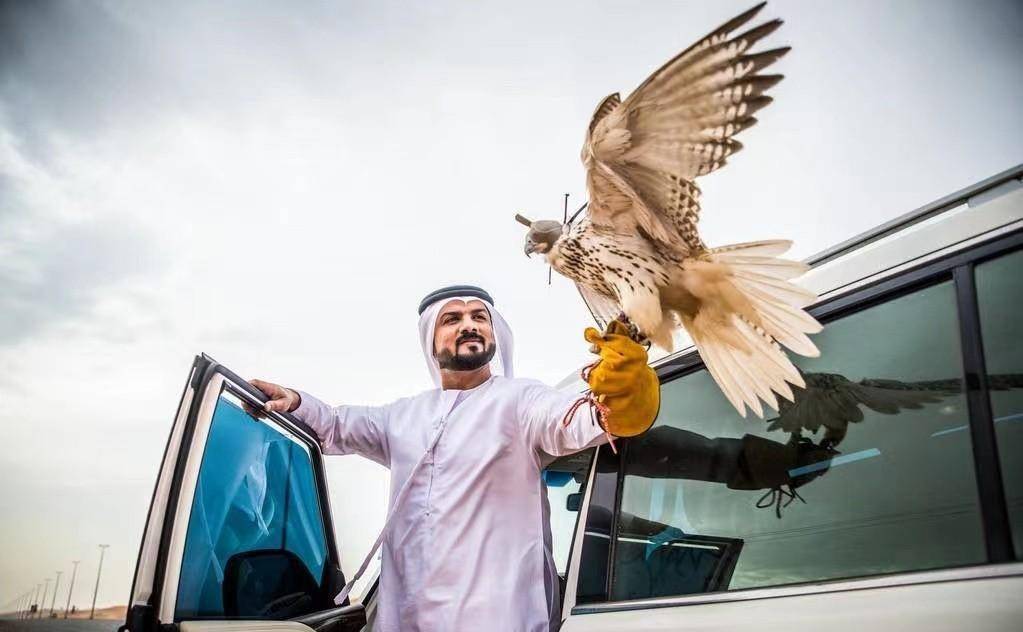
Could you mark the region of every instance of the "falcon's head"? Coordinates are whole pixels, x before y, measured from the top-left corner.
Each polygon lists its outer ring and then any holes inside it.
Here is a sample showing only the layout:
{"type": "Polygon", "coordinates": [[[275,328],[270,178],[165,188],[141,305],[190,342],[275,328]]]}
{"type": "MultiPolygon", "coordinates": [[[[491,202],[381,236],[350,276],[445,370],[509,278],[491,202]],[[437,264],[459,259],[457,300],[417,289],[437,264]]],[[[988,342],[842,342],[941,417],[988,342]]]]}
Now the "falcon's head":
{"type": "Polygon", "coordinates": [[[528,227],[525,243],[524,252],[528,256],[534,253],[547,253],[557,240],[562,236],[564,225],[559,222],[551,220],[545,220],[531,221],[516,213],[516,220],[528,227]]]}

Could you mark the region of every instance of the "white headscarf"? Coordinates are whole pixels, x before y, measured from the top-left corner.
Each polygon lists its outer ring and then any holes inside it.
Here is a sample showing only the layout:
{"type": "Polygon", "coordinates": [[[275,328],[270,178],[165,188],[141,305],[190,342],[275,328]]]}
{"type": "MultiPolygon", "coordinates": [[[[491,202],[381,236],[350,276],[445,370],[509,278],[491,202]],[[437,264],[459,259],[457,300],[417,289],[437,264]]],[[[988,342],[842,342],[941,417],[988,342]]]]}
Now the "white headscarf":
{"type": "Polygon", "coordinates": [[[453,301],[480,301],[486,306],[490,314],[495,343],[498,349],[490,362],[491,374],[513,377],[513,338],[509,325],[489,301],[475,296],[460,296],[443,298],[429,305],[421,314],[419,320],[419,328],[421,344],[432,381],[436,387],[441,387],[441,377],[439,364],[433,353],[433,344],[438,314],[444,306],[453,301]]]}

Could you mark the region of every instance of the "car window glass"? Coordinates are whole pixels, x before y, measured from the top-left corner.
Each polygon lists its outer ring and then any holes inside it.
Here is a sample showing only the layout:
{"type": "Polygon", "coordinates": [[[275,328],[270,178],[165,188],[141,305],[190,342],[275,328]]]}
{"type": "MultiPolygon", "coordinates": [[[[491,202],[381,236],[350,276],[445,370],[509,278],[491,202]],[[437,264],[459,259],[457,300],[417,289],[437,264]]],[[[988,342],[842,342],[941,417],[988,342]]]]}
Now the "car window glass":
{"type": "Polygon", "coordinates": [[[573,536],[577,522],[585,482],[594,450],[587,451],[560,458],[546,467],[543,476],[550,509],[550,521],[552,536],[552,548],[556,569],[561,576],[565,574],[573,536]]]}
{"type": "MultiPolygon", "coordinates": [[[[236,399],[225,393],[220,397],[214,413],[204,451],[187,530],[177,596],[175,619],[231,616],[225,607],[225,574],[233,564],[252,588],[263,582],[252,574],[262,569],[290,569],[286,576],[304,582],[310,577],[316,586],[321,582],[326,559],[325,539],[312,461],[308,449],[286,431],[267,421],[254,419],[243,411],[236,399]],[[245,553],[261,551],[262,557],[247,557],[245,553]]],[[[252,607],[265,618],[284,618],[273,613],[296,614],[288,603],[265,604],[262,609],[250,599],[244,605],[252,615],[252,607]]],[[[288,584],[261,591],[269,600],[307,591],[307,587],[288,584]]],[[[274,581],[288,583],[275,571],[274,581]]]]}
{"type": "Polygon", "coordinates": [[[586,604],[606,601],[608,597],[608,563],[611,547],[618,478],[621,464],[619,452],[606,445],[597,448],[592,478],[587,483],[592,487],[587,512],[587,517],[580,550],[578,579],[576,587],[576,604],[586,604]]]}
{"type": "Polygon", "coordinates": [[[990,398],[1016,558],[1023,557],[1023,321],[1019,312],[1023,306],[1023,251],[1018,251],[978,265],[975,274],[990,398]]]}
{"type": "Polygon", "coordinates": [[[612,600],[731,590],[969,564],[986,560],[962,380],[956,305],[951,282],[945,282],[832,321],[814,338],[823,355],[815,359],[794,357],[809,387],[796,393],[796,402],[762,419],[738,416],[710,377],[703,369],[663,385],[660,416],[651,431],[628,445],[614,556],[612,600]]]}

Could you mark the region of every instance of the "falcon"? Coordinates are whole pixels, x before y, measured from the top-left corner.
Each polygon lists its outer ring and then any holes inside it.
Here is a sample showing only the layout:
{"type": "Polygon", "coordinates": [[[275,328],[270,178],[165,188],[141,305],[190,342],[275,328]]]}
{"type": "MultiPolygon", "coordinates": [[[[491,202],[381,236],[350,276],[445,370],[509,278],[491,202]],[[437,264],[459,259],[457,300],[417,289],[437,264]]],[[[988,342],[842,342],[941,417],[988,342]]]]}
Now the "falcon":
{"type": "Polygon", "coordinates": [[[780,345],[811,358],[820,354],[808,335],[821,331],[821,325],[803,309],[818,297],[790,282],[807,270],[806,264],[780,258],[792,242],[774,239],[709,248],[699,236],[700,191],[694,179],[720,169],[743,146],[733,137],[757,123],[753,115],[773,100],[764,93],[783,77],[760,72],[790,51],[788,47],[752,52],[754,45],[782,25],[776,19],[740,32],[764,7],[762,3],[717,28],[659,68],[623,101],[617,92],[602,99],[591,118],[581,155],[589,198],[587,213],[577,221],[530,221],[518,214],[515,219],[529,227],[524,252],[542,254],[553,269],[574,281],[600,322],[620,318],[629,323],[638,340],[647,340],[671,352],[675,330],[684,327],[727,399],[744,418],[747,407],[763,419],[762,401],[778,411],[778,396],[793,402],[792,387],[806,384],[780,345]]]}

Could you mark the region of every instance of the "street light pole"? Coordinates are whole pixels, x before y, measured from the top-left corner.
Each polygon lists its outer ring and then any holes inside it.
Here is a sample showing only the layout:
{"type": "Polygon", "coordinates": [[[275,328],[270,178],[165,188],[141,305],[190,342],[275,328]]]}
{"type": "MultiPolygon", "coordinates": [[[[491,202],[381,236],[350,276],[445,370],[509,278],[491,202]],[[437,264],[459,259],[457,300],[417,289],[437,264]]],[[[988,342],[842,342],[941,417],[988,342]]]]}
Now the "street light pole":
{"type": "Polygon", "coordinates": [[[59,589],[59,581],[63,571],[56,571],[56,576],[54,592],[51,600],[51,604],[50,617],[53,618],[54,616],[54,609],[56,596],[59,589]]]}
{"type": "Polygon", "coordinates": [[[37,618],[41,619],[42,615],[42,612],[44,608],[43,604],[45,603],[45,597],[47,596],[50,579],[46,578],[43,592],[43,596],[38,609],[39,610],[37,618]]]}
{"type": "Polygon", "coordinates": [[[77,568],[80,561],[73,561],[73,572],[71,577],[70,584],[68,591],[67,605],[66,606],[64,615],[64,619],[67,619],[68,617],[74,584],[76,576],[77,568]]]}
{"type": "MultiPolygon", "coordinates": [[[[38,609],[39,597],[40,591],[42,587],[42,584],[37,584],[33,599],[33,603],[38,609]]],[[[30,611],[29,616],[35,613],[30,611]]]]}
{"type": "Polygon", "coordinates": [[[92,609],[90,615],[90,619],[94,619],[96,599],[97,598],[103,561],[105,550],[111,545],[101,544],[99,546],[101,552],[99,565],[97,573],[97,577],[92,605],[92,609]]]}

